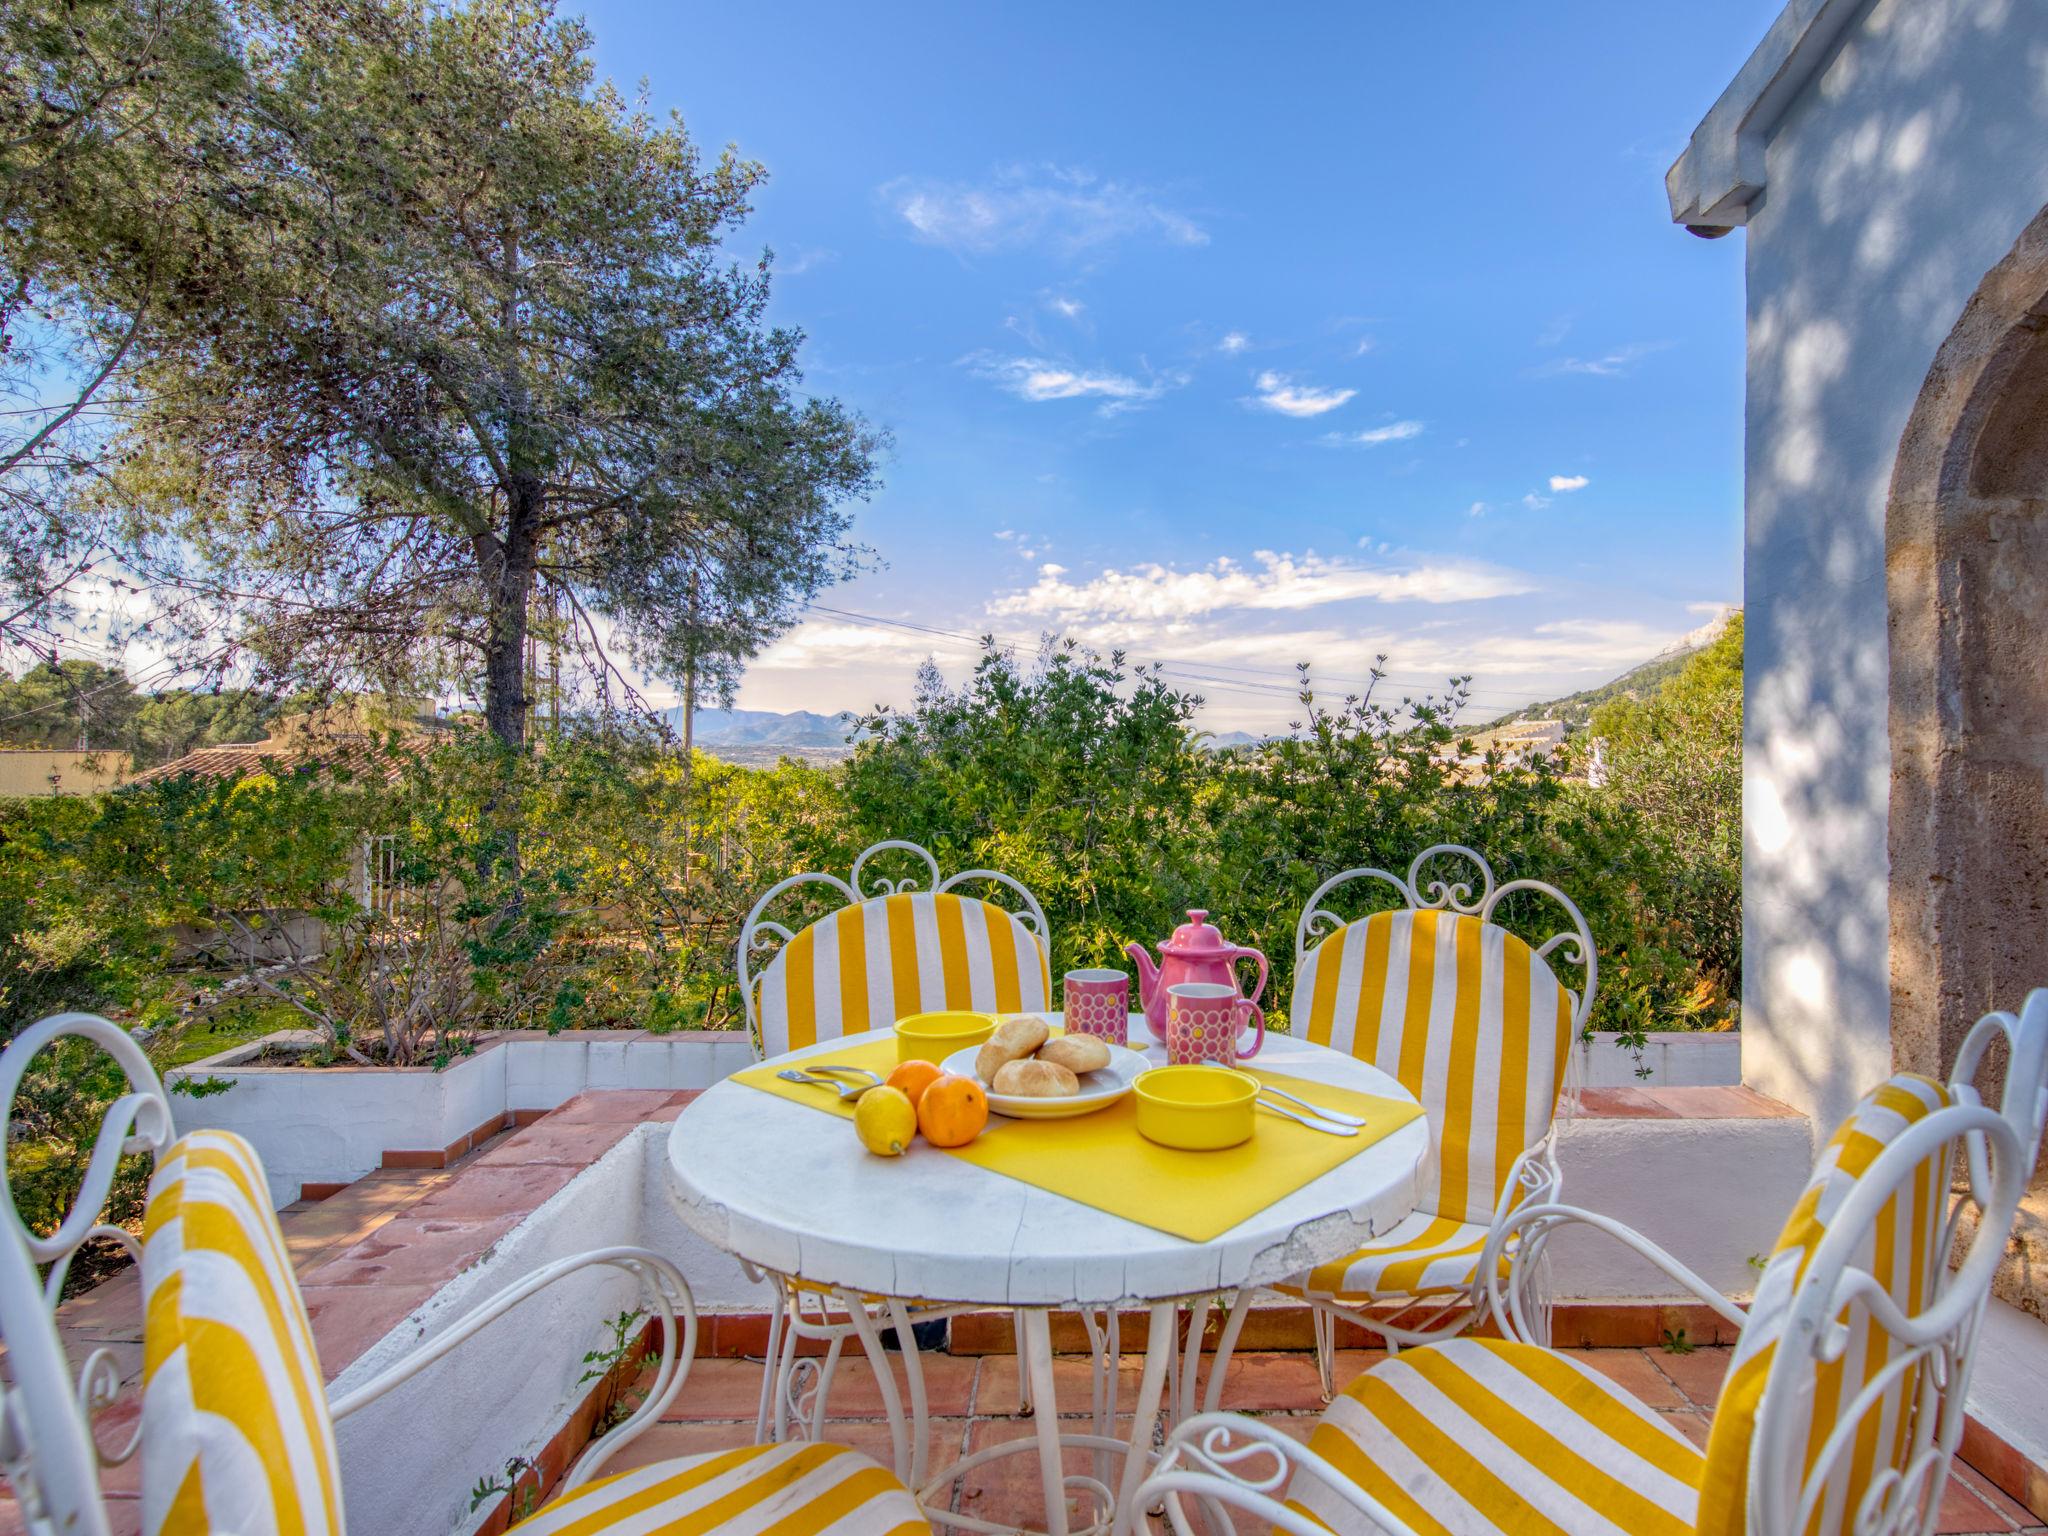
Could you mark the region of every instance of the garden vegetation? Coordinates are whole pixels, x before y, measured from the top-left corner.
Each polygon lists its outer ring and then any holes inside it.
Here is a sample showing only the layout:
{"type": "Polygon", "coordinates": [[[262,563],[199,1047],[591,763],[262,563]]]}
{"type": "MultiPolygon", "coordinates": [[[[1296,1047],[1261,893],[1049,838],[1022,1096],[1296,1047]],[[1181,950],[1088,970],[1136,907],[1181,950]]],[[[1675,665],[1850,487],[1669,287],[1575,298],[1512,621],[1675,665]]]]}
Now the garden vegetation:
{"type": "MultiPolygon", "coordinates": [[[[959,687],[926,668],[913,707],[868,715],[850,761],[829,769],[786,760],[771,771],[732,766],[619,723],[573,722],[519,752],[478,726],[385,738],[331,767],[280,763],[238,781],[177,777],[95,795],[0,802],[0,1029],[7,1034],[59,1007],[103,1008],[147,1030],[163,1059],[184,1059],[275,1028],[311,1028],[322,1060],[444,1065],[497,1028],[742,1028],[734,945],[753,899],[788,873],[847,870],[859,849],[887,837],[923,843],[947,870],[991,866],[1017,875],[1041,898],[1053,931],[1053,969],[1119,963],[1125,942],[1159,940],[1195,905],[1272,958],[1276,1025],[1290,990],[1294,924],[1305,898],[1329,875],[1365,864],[1403,872],[1417,851],[1443,841],[1482,849],[1501,879],[1546,879],[1578,900],[1596,937],[1601,971],[1595,1030],[1730,1027],[1740,994],[1739,855],[1728,783],[1740,760],[1740,620],[1657,693],[1600,724],[1604,783],[1583,777],[1594,748],[1581,736],[1562,757],[1472,757],[1461,750],[1461,687],[1429,700],[1324,699],[1304,671],[1298,728],[1260,746],[1211,749],[1195,726],[1199,702],[1148,671],[1062,643],[1025,660],[992,649],[959,687]]],[[[81,1147],[97,1095],[54,1062],[24,1123],[60,1163],[81,1147]]],[[[1556,915],[1535,900],[1506,920],[1553,933],[1556,915]]]]}

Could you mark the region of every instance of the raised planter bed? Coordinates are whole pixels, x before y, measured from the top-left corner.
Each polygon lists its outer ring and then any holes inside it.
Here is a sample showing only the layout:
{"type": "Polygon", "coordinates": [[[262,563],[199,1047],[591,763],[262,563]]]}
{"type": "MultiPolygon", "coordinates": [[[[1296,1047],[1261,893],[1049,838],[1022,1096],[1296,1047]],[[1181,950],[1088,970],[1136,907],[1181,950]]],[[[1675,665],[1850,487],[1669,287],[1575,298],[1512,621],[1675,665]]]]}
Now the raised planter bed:
{"type": "Polygon", "coordinates": [[[738,1031],[651,1033],[639,1031],[506,1032],[482,1038],[475,1053],[442,1069],[292,1065],[259,1058],[314,1043],[307,1032],[284,1030],[166,1073],[167,1082],[216,1080],[231,1084],[227,1091],[172,1100],[180,1129],[221,1128],[249,1138],[264,1160],[275,1204],[327,1193],[379,1167],[441,1168],[500,1130],[536,1117],[589,1089],[686,1089],[707,1087],[753,1060],[746,1036],[738,1031]]]}

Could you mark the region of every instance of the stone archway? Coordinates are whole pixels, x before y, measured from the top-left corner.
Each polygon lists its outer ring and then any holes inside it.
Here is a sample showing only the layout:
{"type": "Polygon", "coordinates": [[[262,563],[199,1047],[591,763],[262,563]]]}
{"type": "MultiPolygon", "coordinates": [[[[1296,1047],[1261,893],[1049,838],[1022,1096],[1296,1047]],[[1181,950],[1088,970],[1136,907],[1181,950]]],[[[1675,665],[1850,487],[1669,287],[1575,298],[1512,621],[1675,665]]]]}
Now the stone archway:
{"type": "Polygon", "coordinates": [[[1895,1064],[1944,1077],[1968,1026],[1988,1008],[2015,1008],[2028,989],[2048,983],[2048,209],[1982,282],[1935,358],[1900,443],[1888,504],[1886,536],[1891,776],[1889,817],[1892,1038],[1895,1064]]]}

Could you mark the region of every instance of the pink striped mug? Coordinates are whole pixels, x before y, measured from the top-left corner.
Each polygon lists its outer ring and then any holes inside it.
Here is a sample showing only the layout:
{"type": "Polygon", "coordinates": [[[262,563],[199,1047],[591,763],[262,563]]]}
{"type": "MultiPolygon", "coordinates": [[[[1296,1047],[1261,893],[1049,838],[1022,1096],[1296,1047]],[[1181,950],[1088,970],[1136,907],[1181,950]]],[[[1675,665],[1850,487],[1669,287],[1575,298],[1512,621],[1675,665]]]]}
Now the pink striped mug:
{"type": "Polygon", "coordinates": [[[1256,1054],[1263,1044],[1264,1023],[1262,1010],[1253,1002],[1240,996],[1234,987],[1220,983],[1182,983],[1168,987],[1165,1043],[1170,1065],[1186,1065],[1213,1062],[1229,1067],[1256,1054]],[[1242,1049],[1239,1043],[1247,1016],[1256,1027],[1256,1036],[1249,1049],[1242,1049]]]}

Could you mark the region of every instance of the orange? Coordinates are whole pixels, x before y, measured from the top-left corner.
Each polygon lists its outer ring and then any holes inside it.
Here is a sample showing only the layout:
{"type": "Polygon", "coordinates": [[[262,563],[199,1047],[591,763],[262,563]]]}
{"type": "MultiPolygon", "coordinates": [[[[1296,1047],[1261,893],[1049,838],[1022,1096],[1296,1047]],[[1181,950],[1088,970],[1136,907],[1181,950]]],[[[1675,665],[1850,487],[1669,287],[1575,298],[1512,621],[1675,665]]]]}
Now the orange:
{"type": "Polygon", "coordinates": [[[927,1086],[918,1104],[918,1125],[925,1138],[936,1147],[957,1147],[972,1141],[987,1124],[989,1112],[984,1090],[975,1079],[961,1074],[943,1073],[927,1086]]]}
{"type": "Polygon", "coordinates": [[[941,1070],[935,1063],[920,1059],[902,1062],[887,1077],[885,1085],[901,1090],[915,1107],[931,1083],[942,1075],[941,1070]]]}

